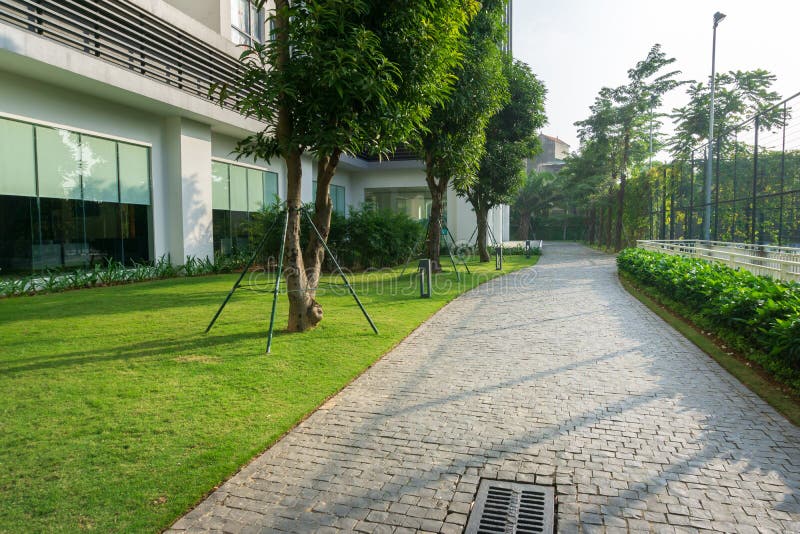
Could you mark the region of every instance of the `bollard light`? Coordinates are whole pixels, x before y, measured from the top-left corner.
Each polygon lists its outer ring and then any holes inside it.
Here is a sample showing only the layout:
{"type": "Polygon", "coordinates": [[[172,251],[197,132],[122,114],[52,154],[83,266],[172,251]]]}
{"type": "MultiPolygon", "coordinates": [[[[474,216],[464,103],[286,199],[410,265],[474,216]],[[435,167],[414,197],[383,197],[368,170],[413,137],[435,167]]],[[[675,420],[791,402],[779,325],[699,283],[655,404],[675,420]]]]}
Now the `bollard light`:
{"type": "Polygon", "coordinates": [[[419,261],[418,270],[420,277],[419,281],[420,291],[420,298],[431,298],[431,263],[430,259],[423,259],[419,261]]]}
{"type": "Polygon", "coordinates": [[[503,252],[502,247],[499,243],[495,248],[495,252],[496,268],[498,271],[502,270],[503,264],[503,252]]]}
{"type": "Polygon", "coordinates": [[[530,240],[526,240],[525,243],[525,255],[528,260],[531,256],[531,244],[530,240]]]}

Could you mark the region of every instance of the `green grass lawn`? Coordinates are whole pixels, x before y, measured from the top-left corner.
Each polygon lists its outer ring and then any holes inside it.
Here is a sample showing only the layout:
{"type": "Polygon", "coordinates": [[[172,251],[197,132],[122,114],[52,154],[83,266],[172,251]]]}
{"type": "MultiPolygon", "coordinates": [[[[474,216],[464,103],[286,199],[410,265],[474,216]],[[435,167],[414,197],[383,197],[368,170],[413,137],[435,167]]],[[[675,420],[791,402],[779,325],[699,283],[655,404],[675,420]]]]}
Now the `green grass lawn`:
{"type": "MultiPolygon", "coordinates": [[[[471,266],[474,274],[457,283],[453,272],[438,275],[439,290],[432,299],[421,300],[407,273],[401,281],[396,270],[354,284],[381,333],[374,335],[350,296],[329,291],[318,296],[327,316],[318,328],[302,335],[277,332],[270,355],[264,354],[271,295],[239,290],[209,335],[202,333],[237,275],[176,279],[0,301],[0,531],[158,531],[168,525],[375,361],[444,304],[458,294],[497,274],[492,263],[471,266]]],[[[505,257],[505,272],[534,264],[537,258],[505,257]]],[[[278,311],[278,328],[285,329],[288,304],[282,295],[278,311]]]]}

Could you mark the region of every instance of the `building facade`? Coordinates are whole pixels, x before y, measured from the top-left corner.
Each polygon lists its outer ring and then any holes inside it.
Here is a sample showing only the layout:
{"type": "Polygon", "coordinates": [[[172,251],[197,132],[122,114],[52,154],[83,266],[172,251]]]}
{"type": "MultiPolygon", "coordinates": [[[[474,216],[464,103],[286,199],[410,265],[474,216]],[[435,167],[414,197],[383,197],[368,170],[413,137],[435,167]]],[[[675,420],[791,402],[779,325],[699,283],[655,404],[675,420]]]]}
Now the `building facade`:
{"type": "Polygon", "coordinates": [[[538,135],[541,146],[541,152],[533,159],[528,160],[527,168],[528,172],[534,171],[539,172],[546,171],[556,173],[564,167],[566,158],[569,154],[570,145],[556,137],[543,134],[538,135]]]}
{"type": "MultiPolygon", "coordinates": [[[[235,158],[236,141],[266,126],[208,99],[209,86],[234,79],[241,42],[263,41],[268,32],[264,15],[246,0],[98,0],[90,5],[79,0],[52,2],[13,0],[0,3],[0,262],[0,272],[76,266],[110,258],[126,261],[150,261],[168,254],[175,264],[189,256],[213,257],[215,251],[228,252],[248,239],[241,223],[265,204],[286,196],[286,175],[284,162],[235,158]]],[[[368,204],[403,211],[415,218],[426,219],[430,203],[421,162],[410,160],[382,162],[361,158],[342,158],[330,192],[337,211],[368,204]]],[[[447,223],[457,240],[468,240],[475,229],[475,216],[468,204],[450,190],[447,200],[447,223]]],[[[312,202],[315,166],[311,156],[303,159],[303,201],[312,202]]],[[[508,207],[500,207],[491,214],[495,235],[508,239],[508,207]]]]}

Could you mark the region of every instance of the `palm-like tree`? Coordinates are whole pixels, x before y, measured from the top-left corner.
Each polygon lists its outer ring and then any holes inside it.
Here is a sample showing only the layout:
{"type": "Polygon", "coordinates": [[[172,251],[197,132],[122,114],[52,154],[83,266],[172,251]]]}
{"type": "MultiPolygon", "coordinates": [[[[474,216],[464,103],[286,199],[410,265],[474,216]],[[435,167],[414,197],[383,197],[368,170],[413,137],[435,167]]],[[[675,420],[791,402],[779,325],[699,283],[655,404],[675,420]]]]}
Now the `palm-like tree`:
{"type": "Polygon", "coordinates": [[[518,221],[517,237],[523,240],[529,239],[531,234],[533,217],[545,215],[555,204],[561,198],[562,194],[558,176],[551,172],[545,171],[541,172],[533,171],[527,177],[525,182],[512,206],[514,218],[518,221]]]}

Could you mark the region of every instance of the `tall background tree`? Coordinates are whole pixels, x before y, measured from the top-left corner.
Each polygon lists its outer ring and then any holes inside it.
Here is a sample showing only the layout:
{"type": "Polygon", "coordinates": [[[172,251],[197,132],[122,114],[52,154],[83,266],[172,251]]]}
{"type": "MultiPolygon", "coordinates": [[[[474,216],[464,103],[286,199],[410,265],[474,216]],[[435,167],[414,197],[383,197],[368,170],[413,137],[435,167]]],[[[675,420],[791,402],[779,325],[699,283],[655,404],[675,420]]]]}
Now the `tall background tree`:
{"type": "Polygon", "coordinates": [[[480,261],[490,261],[487,246],[488,214],[493,207],[511,202],[525,180],[526,158],[532,157],[539,148],[537,132],[546,122],[544,105],[546,90],[543,83],[534,75],[529,66],[506,55],[503,71],[509,87],[509,100],[489,121],[486,131],[485,153],[481,159],[476,180],[464,182],[461,187],[456,189],[459,195],[467,198],[476,214],[477,226],[477,244],[480,261]]]}
{"type": "MultiPolygon", "coordinates": [[[[715,122],[718,134],[723,136],[732,128],[757,113],[767,109],[781,100],[781,96],[770,88],[777,77],[765,70],[757,69],[750,71],[733,71],[716,74],[715,105],[715,122]]],[[[670,149],[673,155],[680,157],[708,142],[710,95],[708,83],[691,83],[687,90],[688,101],[686,105],[673,109],[671,116],[675,125],[675,131],[670,140],[670,149]]],[[[775,108],[762,115],[760,125],[764,130],[782,124],[782,109],[775,108]]]]}
{"type": "Polygon", "coordinates": [[[457,80],[454,89],[445,103],[434,109],[426,125],[427,131],[414,145],[425,164],[426,180],[432,199],[427,238],[427,253],[435,270],[441,270],[439,260],[442,216],[445,196],[451,182],[456,189],[463,189],[473,182],[485,149],[486,127],[490,119],[508,99],[508,84],[503,74],[501,45],[505,36],[503,18],[506,0],[484,0],[479,11],[468,26],[463,61],[453,72],[457,80]]]}
{"type": "Polygon", "coordinates": [[[452,72],[461,63],[466,27],[479,8],[476,0],[400,0],[391,3],[380,0],[330,0],[323,2],[275,0],[275,9],[269,18],[274,29],[270,40],[247,47],[241,56],[244,72],[237,87],[218,87],[221,102],[232,98],[239,112],[268,124],[265,129],[241,141],[237,147],[238,154],[264,159],[283,158],[287,168],[287,201],[289,220],[285,246],[285,259],[289,304],[288,331],[303,331],[318,324],[324,312],[316,299],[316,288],[324,256],[323,244],[312,236],[304,253],[300,239],[302,155],[308,152],[317,159],[317,193],[314,218],[323,240],[328,238],[332,206],[328,190],[341,154],[387,153],[423,129],[433,107],[442,104],[456,82],[452,72]]]}
{"type": "Polygon", "coordinates": [[[516,226],[517,239],[526,240],[532,238],[532,222],[534,217],[540,217],[548,212],[561,198],[563,189],[558,175],[548,171],[540,172],[533,171],[526,177],[518,191],[511,207],[511,217],[516,226]]]}

